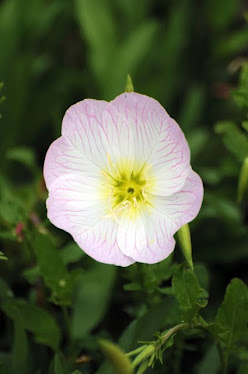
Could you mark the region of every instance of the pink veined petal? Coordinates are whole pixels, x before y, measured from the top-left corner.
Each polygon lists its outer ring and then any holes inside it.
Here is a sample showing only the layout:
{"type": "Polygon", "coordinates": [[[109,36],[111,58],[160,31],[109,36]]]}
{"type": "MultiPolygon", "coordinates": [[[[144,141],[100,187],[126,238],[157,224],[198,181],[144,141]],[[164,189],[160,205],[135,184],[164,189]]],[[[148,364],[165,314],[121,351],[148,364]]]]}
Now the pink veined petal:
{"type": "Polygon", "coordinates": [[[123,254],[118,247],[116,239],[117,229],[117,223],[110,218],[105,218],[108,211],[108,207],[107,202],[103,200],[99,193],[99,181],[94,178],[84,177],[73,174],[67,174],[54,181],[50,188],[49,197],[47,201],[48,217],[53,224],[59,228],[64,230],[70,233],[81,248],[89,255],[98,261],[123,266],[127,266],[134,262],[134,261],[123,254]]]}
{"type": "Polygon", "coordinates": [[[69,139],[64,137],[60,137],[53,142],[49,148],[46,155],[44,166],[44,176],[47,188],[49,188],[53,182],[61,176],[68,174],[75,174],[83,176],[85,175],[92,178],[98,178],[101,171],[97,165],[96,165],[87,158],[73,145],[69,139]]]}
{"type": "Polygon", "coordinates": [[[168,257],[175,247],[175,242],[173,235],[176,230],[176,225],[163,214],[157,211],[153,207],[148,208],[142,207],[142,213],[134,220],[130,220],[128,213],[124,211],[120,225],[118,229],[117,238],[118,244],[122,252],[126,255],[132,258],[138,262],[151,264],[156,263],[168,257]]]}
{"type": "Polygon", "coordinates": [[[168,196],[179,190],[183,185],[190,170],[190,153],[188,145],[183,133],[177,123],[172,119],[161,105],[155,100],[147,96],[136,93],[124,93],[110,102],[126,119],[133,131],[135,149],[134,158],[142,163],[147,163],[152,166],[151,171],[156,181],[153,193],[161,195],[168,196]]]}
{"type": "Polygon", "coordinates": [[[70,107],[65,114],[62,125],[62,136],[70,140],[73,146],[86,158],[93,164],[104,171],[113,169],[114,167],[121,168],[122,162],[126,163],[128,161],[131,167],[134,157],[134,146],[132,132],[129,125],[126,120],[113,106],[106,102],[90,99],[86,99],[70,107]]]}
{"type": "Polygon", "coordinates": [[[74,239],[78,244],[78,245],[84,249],[86,253],[96,260],[101,262],[125,267],[132,264],[136,261],[130,257],[125,255],[120,249],[117,242],[117,237],[118,223],[111,218],[107,217],[98,222],[96,225],[89,230],[75,236],[74,235],[74,239]]]}
{"type": "Polygon", "coordinates": [[[153,196],[153,204],[156,209],[161,213],[165,215],[170,219],[177,225],[178,229],[185,224],[193,220],[198,214],[202,204],[203,196],[203,186],[202,181],[198,174],[191,169],[190,173],[187,178],[185,183],[181,189],[181,190],[168,197],[162,196],[153,196]]]}

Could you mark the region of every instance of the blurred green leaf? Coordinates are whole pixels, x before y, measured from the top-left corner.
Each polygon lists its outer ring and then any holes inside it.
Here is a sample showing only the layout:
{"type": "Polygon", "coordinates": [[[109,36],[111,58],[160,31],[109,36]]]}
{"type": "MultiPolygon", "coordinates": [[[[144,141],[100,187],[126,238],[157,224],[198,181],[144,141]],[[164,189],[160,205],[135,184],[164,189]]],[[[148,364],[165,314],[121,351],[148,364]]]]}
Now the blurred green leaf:
{"type": "Polygon", "coordinates": [[[226,147],[237,159],[238,160],[242,162],[248,155],[248,139],[245,133],[241,132],[240,130],[234,123],[226,121],[222,121],[224,122],[220,122],[215,125],[215,130],[217,134],[220,134],[223,140],[226,147]]]}
{"type": "Polygon", "coordinates": [[[242,109],[248,110],[248,64],[242,66],[242,70],[241,71],[239,85],[237,89],[232,92],[233,97],[237,105],[242,109]]]}
{"type": "Polygon", "coordinates": [[[4,361],[0,360],[0,374],[9,374],[10,372],[8,368],[8,367],[4,361]]]}
{"type": "Polygon", "coordinates": [[[197,366],[197,374],[215,374],[219,373],[220,365],[220,361],[218,351],[215,344],[212,344],[208,350],[206,352],[203,357],[201,361],[197,366]]]}
{"type": "Polygon", "coordinates": [[[217,0],[219,1],[212,0],[208,0],[206,3],[208,17],[211,23],[211,26],[217,29],[223,29],[229,26],[233,21],[233,19],[238,10],[239,6],[241,5],[241,1],[239,0],[217,0]]]}
{"type": "Polygon", "coordinates": [[[27,337],[22,320],[22,316],[17,317],[19,316],[16,313],[16,317],[14,321],[14,341],[13,345],[12,362],[12,366],[13,374],[18,372],[27,374],[29,373],[28,366],[28,344],[27,337]]]}
{"type": "Polygon", "coordinates": [[[3,310],[9,317],[15,321],[21,318],[22,323],[24,328],[34,334],[35,339],[38,343],[46,345],[57,351],[60,341],[60,331],[54,319],[49,313],[42,309],[36,306],[17,300],[9,300],[4,301],[2,305],[3,310]]]}
{"type": "Polygon", "coordinates": [[[116,267],[99,263],[95,263],[94,266],[85,273],[79,276],[76,282],[76,289],[72,307],[73,312],[72,315],[72,334],[75,339],[79,339],[84,337],[89,332],[101,321],[107,309],[110,300],[112,287],[115,279],[116,267]]]}
{"type": "Polygon", "coordinates": [[[0,251],[0,260],[5,260],[5,261],[9,259],[5,256],[4,256],[3,252],[0,251]]]}
{"type": "Polygon", "coordinates": [[[54,374],[67,374],[68,372],[65,367],[64,358],[61,354],[56,354],[54,360],[54,374]]]}
{"type": "Polygon", "coordinates": [[[218,56],[227,56],[232,55],[236,53],[239,53],[242,49],[246,48],[248,41],[248,28],[246,27],[240,30],[234,31],[233,31],[228,35],[225,34],[219,41],[218,39],[214,47],[214,53],[218,56]]]}
{"type": "Polygon", "coordinates": [[[17,161],[28,167],[32,169],[36,168],[36,159],[35,154],[33,149],[28,147],[16,147],[8,150],[6,154],[6,158],[9,160],[12,160],[17,161]]]}
{"type": "Polygon", "coordinates": [[[72,273],[69,274],[63,261],[60,253],[52,241],[47,235],[37,234],[34,243],[34,248],[36,255],[41,274],[43,278],[45,283],[52,291],[51,300],[55,303],[63,305],[71,305],[71,295],[74,278],[72,273]]]}
{"type": "Polygon", "coordinates": [[[248,289],[246,285],[239,279],[235,277],[230,283],[227,288],[224,300],[220,306],[218,310],[215,322],[216,324],[221,330],[219,337],[226,348],[227,354],[233,349],[235,344],[240,337],[247,331],[248,317],[247,311],[248,309],[248,289]]]}
{"type": "Polygon", "coordinates": [[[65,246],[65,247],[61,249],[60,253],[64,263],[66,265],[77,262],[83,258],[84,256],[85,258],[85,252],[74,242],[70,242],[70,243],[65,246]]]}

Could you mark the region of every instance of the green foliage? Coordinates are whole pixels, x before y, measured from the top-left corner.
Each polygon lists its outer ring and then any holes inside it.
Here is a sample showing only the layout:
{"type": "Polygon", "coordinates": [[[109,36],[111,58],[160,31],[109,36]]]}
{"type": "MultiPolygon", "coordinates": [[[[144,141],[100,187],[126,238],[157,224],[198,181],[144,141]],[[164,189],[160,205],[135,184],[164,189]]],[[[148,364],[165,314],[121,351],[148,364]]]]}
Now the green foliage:
{"type": "MultiPolygon", "coordinates": [[[[0,314],[1,328],[0,351],[0,373],[7,374],[21,373],[30,374],[36,373],[109,374],[111,369],[99,350],[97,340],[104,339],[115,341],[126,352],[141,349],[132,356],[134,360],[148,345],[153,347],[135,369],[139,373],[173,373],[216,374],[222,370],[242,374],[247,372],[247,357],[248,343],[245,311],[247,307],[247,287],[237,278],[228,285],[224,302],[219,306],[229,281],[236,276],[247,281],[247,192],[246,159],[248,155],[248,71],[245,51],[248,39],[247,14],[242,13],[246,6],[243,0],[210,0],[196,8],[194,0],[155,1],[137,0],[68,1],[64,0],[3,0],[0,5],[0,82],[0,109],[1,115],[0,202],[0,314]],[[192,165],[203,179],[205,191],[204,202],[199,216],[190,224],[194,259],[194,272],[183,263],[183,257],[177,246],[174,255],[158,264],[135,264],[125,269],[96,263],[87,256],[66,233],[52,226],[46,216],[45,202],[47,192],[41,175],[45,153],[53,140],[60,135],[62,115],[70,105],[87,97],[105,100],[112,99],[124,90],[127,73],[135,80],[135,91],[149,95],[158,100],[181,126],[190,145],[192,165]],[[237,192],[240,203],[236,201],[237,192]]],[[[127,91],[133,91],[132,83],[128,80],[127,91]]]]}
{"type": "Polygon", "coordinates": [[[216,124],[215,129],[216,133],[221,135],[223,139],[224,143],[227,148],[239,161],[243,161],[246,156],[247,158],[248,152],[248,139],[246,135],[240,130],[236,124],[229,122],[224,121],[226,122],[220,122],[216,124]]]}
{"type": "Polygon", "coordinates": [[[51,291],[51,301],[57,304],[64,305],[71,305],[71,296],[73,283],[76,274],[72,273],[69,274],[61,256],[52,241],[47,235],[37,234],[36,238],[34,242],[34,248],[37,258],[37,262],[39,266],[40,271],[45,283],[51,291]]]}
{"type": "Polygon", "coordinates": [[[218,335],[226,349],[228,355],[232,349],[233,350],[236,343],[246,332],[248,321],[247,309],[248,307],[248,288],[241,280],[237,279],[233,279],[227,288],[224,300],[220,306],[216,317],[215,324],[221,329],[218,335]]]}
{"type": "Polygon", "coordinates": [[[207,293],[200,287],[196,276],[192,270],[190,269],[183,263],[177,266],[172,281],[172,286],[174,294],[178,300],[180,308],[183,312],[183,320],[188,322],[192,319],[199,310],[207,305],[207,301],[206,299],[207,293]]]}
{"type": "Polygon", "coordinates": [[[88,272],[79,276],[76,283],[73,307],[72,322],[72,334],[75,339],[79,339],[85,336],[85,334],[90,332],[99,322],[103,317],[106,311],[110,299],[111,293],[115,278],[116,271],[115,267],[96,263],[88,272]]]}
{"type": "MultiPolygon", "coordinates": [[[[37,342],[41,344],[45,344],[55,350],[57,350],[60,342],[60,331],[55,321],[51,315],[44,310],[34,305],[28,304],[20,300],[5,299],[2,305],[3,310],[15,323],[19,323],[19,319],[23,327],[27,330],[33,333],[37,342]]],[[[17,327],[20,328],[20,326],[17,327]]]]}
{"type": "Polygon", "coordinates": [[[241,72],[239,86],[236,90],[233,91],[233,97],[237,105],[242,109],[246,110],[247,113],[248,109],[248,65],[244,65],[241,72]]]}

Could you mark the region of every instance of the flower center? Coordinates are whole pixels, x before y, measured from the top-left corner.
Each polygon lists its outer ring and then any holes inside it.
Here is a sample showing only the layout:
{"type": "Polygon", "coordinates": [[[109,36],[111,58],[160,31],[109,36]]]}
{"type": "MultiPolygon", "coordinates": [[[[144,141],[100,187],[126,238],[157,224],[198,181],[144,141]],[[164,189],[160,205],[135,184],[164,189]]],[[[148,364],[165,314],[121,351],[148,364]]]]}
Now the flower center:
{"type": "Polygon", "coordinates": [[[102,185],[102,195],[104,200],[108,202],[108,210],[110,213],[106,215],[111,217],[118,221],[124,209],[128,214],[131,219],[135,219],[144,205],[150,205],[151,195],[150,195],[153,184],[153,180],[149,174],[150,168],[148,165],[134,168],[133,164],[126,162],[117,164],[110,164],[109,170],[103,173],[104,177],[102,185]]]}

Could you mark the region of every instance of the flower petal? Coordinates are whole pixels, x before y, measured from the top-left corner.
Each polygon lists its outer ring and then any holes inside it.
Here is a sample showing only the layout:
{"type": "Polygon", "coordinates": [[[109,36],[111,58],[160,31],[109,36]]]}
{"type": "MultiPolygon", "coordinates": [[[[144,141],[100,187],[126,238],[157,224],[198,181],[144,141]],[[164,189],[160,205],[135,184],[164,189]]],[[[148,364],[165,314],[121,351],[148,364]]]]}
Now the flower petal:
{"type": "Polygon", "coordinates": [[[128,211],[124,211],[117,235],[118,244],[122,252],[126,255],[132,258],[138,262],[147,263],[156,263],[168,257],[175,247],[175,242],[173,235],[176,230],[176,225],[163,214],[157,211],[151,207],[148,209],[144,206],[141,213],[137,217],[135,220],[130,220],[128,211]]]}
{"type": "Polygon", "coordinates": [[[123,254],[118,247],[116,239],[118,223],[110,218],[105,218],[108,207],[107,203],[99,193],[99,184],[95,178],[84,177],[73,174],[68,174],[59,178],[50,186],[49,197],[47,201],[48,217],[53,224],[59,228],[64,230],[70,233],[81,248],[89,255],[93,258],[104,263],[109,263],[123,266],[127,266],[134,262],[134,261],[123,254]]]}
{"type": "Polygon", "coordinates": [[[183,133],[177,123],[172,119],[161,105],[155,100],[147,96],[135,93],[125,93],[116,98],[111,103],[126,119],[133,130],[135,149],[135,159],[152,166],[151,170],[156,182],[154,188],[154,193],[160,195],[168,196],[177,191],[182,187],[190,170],[190,153],[188,145],[183,133]]]}
{"type": "Polygon", "coordinates": [[[60,137],[52,143],[47,152],[44,165],[44,176],[47,188],[49,188],[52,183],[61,176],[68,174],[73,174],[77,173],[78,176],[86,175],[93,178],[98,178],[100,171],[99,167],[98,167],[88,159],[72,144],[70,140],[64,137],[60,137]]]}
{"type": "Polygon", "coordinates": [[[93,164],[104,170],[112,169],[116,163],[120,167],[122,162],[133,162],[134,149],[133,136],[128,124],[123,116],[111,105],[104,101],[99,101],[91,99],[86,99],[70,107],[65,114],[62,125],[62,135],[70,140],[74,147],[86,158],[93,164]]]}
{"type": "Polygon", "coordinates": [[[178,229],[183,225],[193,220],[198,214],[201,207],[202,202],[203,198],[203,186],[202,181],[198,174],[191,169],[189,176],[188,176],[184,185],[181,190],[170,196],[165,197],[163,196],[153,196],[153,205],[157,210],[165,215],[170,219],[177,225],[178,229]]]}

